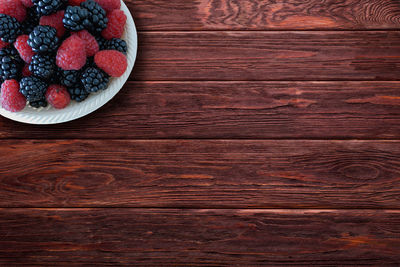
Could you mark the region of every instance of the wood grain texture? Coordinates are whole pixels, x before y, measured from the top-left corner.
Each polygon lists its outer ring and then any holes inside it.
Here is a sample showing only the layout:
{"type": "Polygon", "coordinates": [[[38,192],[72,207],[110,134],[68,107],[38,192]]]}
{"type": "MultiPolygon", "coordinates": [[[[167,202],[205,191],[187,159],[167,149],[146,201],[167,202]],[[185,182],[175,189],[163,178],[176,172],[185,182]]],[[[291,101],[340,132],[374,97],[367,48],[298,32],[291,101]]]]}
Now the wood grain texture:
{"type": "Polygon", "coordinates": [[[54,138],[177,138],[218,138],[222,139],[251,138],[317,138],[321,139],[334,138],[400,139],[400,82],[177,82],[129,82],[115,98],[103,108],[88,116],[76,121],[59,125],[43,126],[25,125],[0,117],[0,138],[33,138],[37,139],[54,138]]]}
{"type": "Polygon", "coordinates": [[[230,81],[255,80],[362,80],[398,80],[400,76],[400,32],[396,31],[390,32],[356,32],[352,31],[338,32],[283,32],[279,31],[265,32],[224,32],[147,32],[139,34],[139,55],[130,79],[151,81],[156,80],[172,81],[179,80],[226,80],[230,81]]]}
{"type": "Polygon", "coordinates": [[[211,208],[392,208],[400,208],[400,141],[242,141],[131,141],[127,140],[43,141],[13,140],[15,141],[0,141],[0,207],[160,207],[211,208]]]}
{"type": "Polygon", "coordinates": [[[306,0],[198,0],[194,1],[180,0],[169,1],[159,0],[125,0],[133,15],[139,30],[250,30],[269,30],[274,29],[285,30],[296,29],[300,30],[309,29],[400,29],[400,6],[398,0],[306,0]]]}
{"type": "Polygon", "coordinates": [[[318,266],[359,265],[392,266],[400,263],[400,212],[394,211],[294,210],[215,210],[97,209],[6,209],[0,211],[0,263],[48,266],[94,265],[99,266],[130,266],[134,265],[149,266],[230,266],[289,265],[318,266]]]}

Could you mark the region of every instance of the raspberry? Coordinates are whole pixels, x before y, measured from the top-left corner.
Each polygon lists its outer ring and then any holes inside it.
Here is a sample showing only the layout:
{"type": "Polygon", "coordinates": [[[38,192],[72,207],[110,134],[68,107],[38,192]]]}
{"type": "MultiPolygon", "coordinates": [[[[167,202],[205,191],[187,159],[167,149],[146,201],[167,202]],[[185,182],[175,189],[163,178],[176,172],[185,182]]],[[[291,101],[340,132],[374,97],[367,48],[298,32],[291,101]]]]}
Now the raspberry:
{"type": "Polygon", "coordinates": [[[126,56],[122,53],[118,51],[114,50],[103,50],[98,52],[95,56],[95,64],[109,75],[113,77],[119,77],[123,75],[127,68],[127,60],[126,56]]]}
{"type": "Polygon", "coordinates": [[[94,0],[108,13],[115,9],[120,9],[121,5],[121,4],[120,0],[94,0]]]}
{"type": "Polygon", "coordinates": [[[22,75],[23,77],[27,77],[32,76],[32,74],[30,70],[29,69],[29,64],[25,64],[22,70],[22,75]]]}
{"type": "Polygon", "coordinates": [[[41,25],[45,25],[50,26],[56,29],[58,38],[59,37],[61,37],[64,35],[65,31],[64,24],[63,25],[64,12],[65,14],[64,9],[53,14],[46,16],[41,16],[39,24],[41,25]]]}
{"type": "Polygon", "coordinates": [[[32,0],[21,0],[21,2],[24,6],[28,8],[33,7],[34,4],[33,4],[32,0]]]}
{"type": "Polygon", "coordinates": [[[5,42],[4,43],[1,39],[0,42],[0,50],[9,45],[9,43],[5,42]]]}
{"type": "Polygon", "coordinates": [[[86,45],[86,53],[88,57],[94,56],[99,50],[99,45],[96,40],[94,36],[90,34],[87,30],[83,30],[76,33],[85,43],[86,45]]]}
{"type": "Polygon", "coordinates": [[[27,35],[20,35],[14,44],[14,46],[17,50],[20,56],[26,63],[30,63],[32,60],[32,58],[35,54],[32,49],[28,44],[27,42],[29,38],[29,36],[27,35]]]}
{"type": "Polygon", "coordinates": [[[5,14],[11,16],[15,18],[20,22],[24,21],[26,17],[26,9],[24,5],[22,4],[20,0],[0,0],[0,12],[1,14],[5,14]]]}
{"type": "Polygon", "coordinates": [[[121,38],[123,34],[127,18],[124,12],[123,11],[118,9],[119,10],[114,10],[110,13],[107,15],[108,21],[107,27],[101,33],[104,38],[109,40],[113,38],[121,38]]]}
{"type": "Polygon", "coordinates": [[[85,0],[69,0],[68,3],[69,6],[79,6],[81,3],[87,1],[85,0]]]}
{"type": "Polygon", "coordinates": [[[26,100],[24,96],[19,92],[19,87],[20,89],[19,83],[15,80],[7,80],[2,84],[1,88],[1,92],[0,97],[2,107],[7,110],[13,112],[17,112],[23,110],[26,105],[26,100]]]}
{"type": "Polygon", "coordinates": [[[72,35],[63,42],[57,52],[56,60],[57,66],[65,70],[78,70],[84,66],[86,62],[85,42],[80,38],[76,35],[72,35]]]}
{"type": "Polygon", "coordinates": [[[47,102],[51,104],[54,108],[58,109],[62,109],[66,107],[70,102],[70,96],[67,90],[64,86],[58,85],[53,84],[48,87],[46,94],[46,98],[47,102]]]}

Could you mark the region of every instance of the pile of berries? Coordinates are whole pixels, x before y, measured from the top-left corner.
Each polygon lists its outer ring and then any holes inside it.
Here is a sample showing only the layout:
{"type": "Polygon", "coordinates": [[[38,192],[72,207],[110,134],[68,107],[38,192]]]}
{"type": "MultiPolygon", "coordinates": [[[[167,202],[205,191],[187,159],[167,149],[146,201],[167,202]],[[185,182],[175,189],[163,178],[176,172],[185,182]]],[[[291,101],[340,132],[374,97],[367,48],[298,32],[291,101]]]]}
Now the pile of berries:
{"type": "Polygon", "coordinates": [[[127,44],[122,38],[127,17],[121,9],[121,0],[0,0],[0,82],[1,86],[0,103],[3,108],[12,112],[22,111],[27,103],[34,108],[45,107],[49,104],[58,109],[64,108],[73,100],[79,102],[83,101],[92,93],[107,89],[110,77],[121,77],[127,69],[127,44]]]}

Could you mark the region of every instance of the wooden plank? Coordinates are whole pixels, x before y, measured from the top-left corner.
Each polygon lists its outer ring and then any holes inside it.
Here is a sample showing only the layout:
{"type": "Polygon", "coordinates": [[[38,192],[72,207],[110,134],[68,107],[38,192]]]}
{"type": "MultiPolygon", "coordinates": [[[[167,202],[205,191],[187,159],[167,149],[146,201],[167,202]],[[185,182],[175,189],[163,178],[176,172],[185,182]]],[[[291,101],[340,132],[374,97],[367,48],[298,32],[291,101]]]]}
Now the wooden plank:
{"type": "Polygon", "coordinates": [[[155,266],[258,266],[267,264],[278,265],[329,266],[356,265],[392,266],[400,263],[400,211],[377,211],[373,210],[359,211],[329,210],[233,210],[119,209],[3,209],[0,213],[0,262],[4,265],[24,265],[55,266],[87,265],[104,266],[138,265],[155,266]]]}
{"type": "Polygon", "coordinates": [[[256,138],[320,138],[324,139],[333,138],[400,139],[400,82],[178,82],[129,82],[113,100],[100,110],[82,119],[65,124],[46,126],[35,126],[13,122],[4,118],[0,118],[0,138],[125,138],[256,138]]]}
{"type": "Polygon", "coordinates": [[[181,141],[79,140],[40,141],[18,140],[0,141],[0,207],[175,207],[198,208],[360,208],[400,208],[400,142],[396,141],[236,141],[181,141]]]}
{"type": "Polygon", "coordinates": [[[363,32],[346,31],[314,32],[231,32],[143,32],[139,34],[139,55],[131,79],[151,81],[160,80],[169,81],[174,80],[246,80],[359,80],[398,80],[400,76],[400,32],[373,31],[363,32]]]}
{"type": "Polygon", "coordinates": [[[232,0],[198,0],[194,1],[180,0],[169,1],[155,0],[125,0],[140,30],[268,30],[273,29],[286,30],[295,29],[299,30],[332,29],[400,29],[400,6],[397,0],[344,0],[340,1],[334,0],[310,0],[306,1],[296,0],[242,0],[238,1],[232,0]]]}

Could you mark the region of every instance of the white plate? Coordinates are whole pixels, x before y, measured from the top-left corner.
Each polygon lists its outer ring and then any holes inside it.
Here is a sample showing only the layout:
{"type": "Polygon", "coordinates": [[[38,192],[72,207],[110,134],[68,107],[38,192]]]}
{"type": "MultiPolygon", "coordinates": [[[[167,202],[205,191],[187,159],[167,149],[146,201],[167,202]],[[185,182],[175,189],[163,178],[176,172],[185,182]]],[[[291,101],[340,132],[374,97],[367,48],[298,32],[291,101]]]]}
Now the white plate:
{"type": "Polygon", "coordinates": [[[133,68],[136,59],[137,51],[137,34],[134,22],[129,10],[121,0],[121,8],[125,13],[127,17],[127,22],[125,28],[124,36],[122,38],[127,42],[128,48],[127,58],[128,62],[128,68],[122,77],[116,78],[111,78],[108,88],[105,90],[91,95],[84,101],[80,103],[73,101],[64,109],[60,110],[55,109],[49,106],[45,108],[35,109],[27,105],[22,111],[14,113],[6,110],[0,107],[0,115],[1,115],[15,121],[32,124],[53,124],[65,122],[80,118],[98,109],[112,99],[121,89],[127,80],[133,68]]]}

